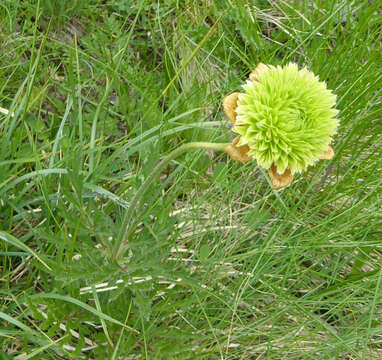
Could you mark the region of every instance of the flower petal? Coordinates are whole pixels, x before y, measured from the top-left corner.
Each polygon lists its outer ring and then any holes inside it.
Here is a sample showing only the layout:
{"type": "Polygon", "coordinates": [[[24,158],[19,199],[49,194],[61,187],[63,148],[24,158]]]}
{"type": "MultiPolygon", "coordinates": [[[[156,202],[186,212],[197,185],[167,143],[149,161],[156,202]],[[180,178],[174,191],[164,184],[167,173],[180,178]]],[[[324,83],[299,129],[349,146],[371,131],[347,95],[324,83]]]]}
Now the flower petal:
{"type": "Polygon", "coordinates": [[[250,73],[249,77],[250,81],[257,81],[257,76],[259,73],[264,71],[268,69],[268,66],[260,62],[254,70],[250,73]]]}
{"type": "Polygon", "coordinates": [[[240,139],[240,135],[234,139],[230,145],[226,146],[224,150],[233,160],[244,163],[249,161],[253,159],[249,155],[248,157],[248,152],[250,149],[248,145],[247,144],[240,146],[236,146],[240,139]]]}
{"type": "Polygon", "coordinates": [[[330,145],[328,149],[328,150],[325,151],[323,155],[318,159],[322,160],[331,160],[334,156],[334,151],[332,147],[330,145]]]}
{"type": "Polygon", "coordinates": [[[274,190],[283,188],[289,186],[293,180],[293,176],[289,168],[288,167],[282,175],[278,174],[277,169],[277,168],[274,163],[273,163],[271,167],[269,168],[268,173],[270,178],[273,185],[274,190]]]}
{"type": "Polygon", "coordinates": [[[236,92],[224,98],[222,103],[223,109],[230,122],[235,125],[236,120],[236,116],[237,116],[235,111],[236,109],[239,95],[240,94],[236,92]]]}

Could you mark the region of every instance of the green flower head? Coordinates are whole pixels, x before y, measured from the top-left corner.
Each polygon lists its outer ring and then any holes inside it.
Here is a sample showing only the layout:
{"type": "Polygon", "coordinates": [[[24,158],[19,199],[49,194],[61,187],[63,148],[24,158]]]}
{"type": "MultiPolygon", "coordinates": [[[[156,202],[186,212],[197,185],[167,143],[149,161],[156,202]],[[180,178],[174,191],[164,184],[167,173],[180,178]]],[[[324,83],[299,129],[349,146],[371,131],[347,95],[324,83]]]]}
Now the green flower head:
{"type": "Polygon", "coordinates": [[[253,77],[252,81],[248,81],[243,87],[245,92],[238,95],[236,111],[236,120],[232,130],[241,136],[238,146],[249,146],[248,155],[256,160],[260,166],[269,169],[273,164],[281,175],[288,167],[292,174],[302,171],[320,159],[327,150],[338,127],[336,116],[338,112],[335,108],[336,96],[326,87],[326,83],[319,81],[318,77],[305,68],[299,70],[296,64],[290,63],[283,67],[263,66],[253,77]]]}

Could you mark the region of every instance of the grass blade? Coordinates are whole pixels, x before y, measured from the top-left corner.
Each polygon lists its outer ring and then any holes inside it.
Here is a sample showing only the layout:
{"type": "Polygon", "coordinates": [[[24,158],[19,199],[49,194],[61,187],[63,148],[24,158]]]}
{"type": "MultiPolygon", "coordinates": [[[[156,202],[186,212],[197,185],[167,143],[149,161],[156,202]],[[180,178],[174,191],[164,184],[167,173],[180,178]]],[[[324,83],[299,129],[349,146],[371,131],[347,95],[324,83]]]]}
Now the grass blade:
{"type": "Polygon", "coordinates": [[[3,231],[0,231],[0,239],[1,239],[6,242],[27,252],[33,256],[50,271],[52,271],[52,270],[39,256],[36,252],[19,240],[19,239],[8,233],[3,231]]]}

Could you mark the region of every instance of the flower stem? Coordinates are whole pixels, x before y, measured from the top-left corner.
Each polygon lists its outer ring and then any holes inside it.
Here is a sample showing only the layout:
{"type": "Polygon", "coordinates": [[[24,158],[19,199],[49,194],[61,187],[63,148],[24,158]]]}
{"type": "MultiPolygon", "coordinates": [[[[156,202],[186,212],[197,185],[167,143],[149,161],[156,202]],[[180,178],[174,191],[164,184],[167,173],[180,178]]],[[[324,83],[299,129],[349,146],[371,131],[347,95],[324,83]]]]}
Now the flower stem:
{"type": "Polygon", "coordinates": [[[159,162],[137,191],[131,200],[128,208],[124,216],[116,242],[113,249],[113,258],[118,261],[122,257],[127,246],[127,240],[134,229],[134,225],[133,216],[136,210],[137,212],[141,206],[140,202],[143,196],[153,182],[167,166],[171,161],[183,153],[190,150],[205,149],[209,149],[219,151],[223,151],[225,147],[229,145],[228,143],[191,142],[180,146],[174,150],[159,162]]]}

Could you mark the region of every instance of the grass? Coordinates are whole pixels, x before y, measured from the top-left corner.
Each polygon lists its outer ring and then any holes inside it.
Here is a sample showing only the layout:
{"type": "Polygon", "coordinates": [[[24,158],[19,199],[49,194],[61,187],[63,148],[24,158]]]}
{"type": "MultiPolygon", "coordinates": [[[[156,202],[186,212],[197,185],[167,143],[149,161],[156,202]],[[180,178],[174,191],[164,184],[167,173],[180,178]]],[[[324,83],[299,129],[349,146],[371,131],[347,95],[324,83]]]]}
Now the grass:
{"type": "Polygon", "coordinates": [[[216,0],[116,1],[1,1],[0,10],[0,107],[7,110],[0,113],[0,359],[381,359],[382,339],[381,201],[382,67],[381,1],[274,1],[216,0]],[[172,161],[161,177],[145,194],[143,211],[134,215],[138,227],[130,238],[122,265],[112,260],[111,253],[131,198],[161,158],[179,145],[192,141],[228,142],[232,137],[221,109],[221,98],[238,89],[259,61],[272,64],[284,64],[290,61],[309,67],[337,93],[340,125],[334,145],[336,157],[330,162],[321,162],[296,178],[292,185],[283,191],[273,191],[263,171],[250,162],[242,166],[215,152],[193,151],[172,161]]]}

